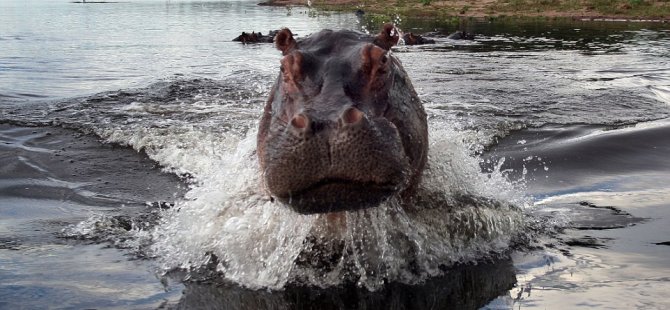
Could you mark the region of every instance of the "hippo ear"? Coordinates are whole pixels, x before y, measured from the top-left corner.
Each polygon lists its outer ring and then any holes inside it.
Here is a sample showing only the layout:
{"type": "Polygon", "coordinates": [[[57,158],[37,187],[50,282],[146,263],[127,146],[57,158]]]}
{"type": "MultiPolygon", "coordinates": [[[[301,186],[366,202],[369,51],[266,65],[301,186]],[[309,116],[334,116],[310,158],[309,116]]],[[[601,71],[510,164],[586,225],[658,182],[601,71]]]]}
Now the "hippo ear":
{"type": "Polygon", "coordinates": [[[278,50],[282,51],[283,55],[286,55],[297,46],[297,42],[295,40],[291,31],[287,28],[282,28],[276,35],[274,39],[276,46],[278,50]]]}
{"type": "Polygon", "coordinates": [[[373,43],[378,46],[386,50],[390,50],[392,46],[396,45],[399,40],[399,32],[396,28],[392,23],[384,24],[381,31],[374,40],[373,43]]]}

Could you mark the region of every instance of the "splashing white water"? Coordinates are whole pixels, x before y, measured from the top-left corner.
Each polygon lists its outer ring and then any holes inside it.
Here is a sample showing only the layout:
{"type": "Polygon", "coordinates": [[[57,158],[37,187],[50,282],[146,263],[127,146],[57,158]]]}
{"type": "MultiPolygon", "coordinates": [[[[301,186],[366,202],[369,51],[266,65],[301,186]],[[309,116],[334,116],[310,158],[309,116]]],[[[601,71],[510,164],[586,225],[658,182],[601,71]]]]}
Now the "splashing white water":
{"type": "MultiPolygon", "coordinates": [[[[412,207],[404,206],[394,197],[373,208],[326,214],[301,215],[278,202],[274,202],[264,193],[255,154],[255,134],[251,133],[235,147],[227,147],[228,153],[209,160],[208,169],[197,169],[198,184],[173,208],[166,212],[153,233],[154,244],[152,249],[165,270],[176,268],[192,270],[209,264],[213,253],[218,259],[216,268],[227,279],[247,287],[279,289],[292,281],[323,287],[340,284],[344,281],[354,281],[372,291],[388,281],[415,283],[439,274],[442,267],[461,262],[470,262],[506,249],[511,236],[523,227],[521,210],[505,202],[523,203],[518,191],[499,173],[481,174],[478,159],[470,156],[465,145],[453,141],[462,141],[461,133],[444,129],[432,129],[429,162],[421,188],[422,195],[412,207]]],[[[189,156],[184,155],[181,160],[187,161],[189,156]]]]}

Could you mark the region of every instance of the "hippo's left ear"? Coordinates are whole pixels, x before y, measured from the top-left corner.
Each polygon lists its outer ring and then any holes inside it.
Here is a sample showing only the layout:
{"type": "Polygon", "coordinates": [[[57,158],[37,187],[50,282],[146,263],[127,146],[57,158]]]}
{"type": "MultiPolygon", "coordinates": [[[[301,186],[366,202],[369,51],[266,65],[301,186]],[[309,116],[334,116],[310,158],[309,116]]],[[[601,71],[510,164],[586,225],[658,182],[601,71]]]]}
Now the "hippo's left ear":
{"type": "Polygon", "coordinates": [[[282,51],[283,55],[286,55],[297,46],[297,43],[293,37],[292,32],[287,28],[283,28],[276,34],[274,39],[276,47],[281,51],[282,51]]]}
{"type": "Polygon", "coordinates": [[[398,43],[399,39],[399,32],[397,28],[391,23],[386,23],[388,24],[384,24],[381,31],[374,40],[373,43],[378,46],[386,50],[390,50],[390,48],[398,43]]]}

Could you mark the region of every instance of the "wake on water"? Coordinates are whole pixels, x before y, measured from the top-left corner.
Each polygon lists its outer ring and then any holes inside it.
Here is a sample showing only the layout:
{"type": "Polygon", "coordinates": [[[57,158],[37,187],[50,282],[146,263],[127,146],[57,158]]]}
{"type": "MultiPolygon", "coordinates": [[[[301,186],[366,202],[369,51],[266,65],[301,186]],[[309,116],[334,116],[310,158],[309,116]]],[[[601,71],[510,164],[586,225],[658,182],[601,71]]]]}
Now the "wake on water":
{"type": "MultiPolygon", "coordinates": [[[[108,142],[126,144],[145,152],[169,171],[190,176],[192,184],[186,195],[171,208],[161,212],[157,225],[134,225],[122,246],[133,248],[155,258],[163,272],[178,269],[189,271],[186,277],[197,277],[203,269],[215,269],[217,276],[249,288],[281,289],[290,283],[326,287],[353,282],[372,291],[389,282],[416,283],[441,274],[445,268],[460,263],[472,263],[504,253],[515,236],[525,229],[523,208],[530,203],[523,195],[519,184],[511,182],[499,168],[491,173],[482,173],[479,158],[474,156],[466,141],[472,140],[473,132],[454,129],[443,122],[430,121],[430,135],[429,160],[418,195],[412,205],[403,207],[395,196],[373,208],[326,214],[299,214],[269,197],[264,190],[255,153],[256,132],[252,129],[244,133],[206,130],[183,124],[177,130],[169,126],[96,127],[93,131],[108,142]]],[[[66,234],[70,236],[95,234],[102,218],[97,216],[67,229],[66,234]]],[[[147,109],[146,105],[131,101],[120,108],[126,113],[147,109]]],[[[246,126],[253,128],[254,120],[248,120],[246,126]]]]}

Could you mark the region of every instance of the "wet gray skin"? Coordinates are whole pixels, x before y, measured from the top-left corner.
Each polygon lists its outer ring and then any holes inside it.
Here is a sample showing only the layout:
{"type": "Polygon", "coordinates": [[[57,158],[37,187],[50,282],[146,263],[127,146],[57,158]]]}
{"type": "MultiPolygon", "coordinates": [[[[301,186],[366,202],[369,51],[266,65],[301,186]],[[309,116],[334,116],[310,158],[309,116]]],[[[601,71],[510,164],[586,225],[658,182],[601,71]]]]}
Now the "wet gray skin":
{"type": "Polygon", "coordinates": [[[310,213],[367,207],[375,204],[392,195],[407,196],[419,180],[427,158],[427,130],[426,113],[402,65],[388,50],[398,41],[398,34],[392,25],[385,25],[380,34],[374,37],[353,31],[337,31],[325,30],[296,42],[289,29],[283,29],[275,39],[277,47],[283,54],[280,73],[268,99],[260,124],[258,136],[258,155],[266,186],[271,195],[300,212],[310,213]]]}

